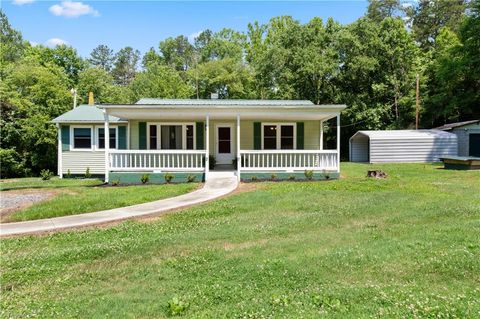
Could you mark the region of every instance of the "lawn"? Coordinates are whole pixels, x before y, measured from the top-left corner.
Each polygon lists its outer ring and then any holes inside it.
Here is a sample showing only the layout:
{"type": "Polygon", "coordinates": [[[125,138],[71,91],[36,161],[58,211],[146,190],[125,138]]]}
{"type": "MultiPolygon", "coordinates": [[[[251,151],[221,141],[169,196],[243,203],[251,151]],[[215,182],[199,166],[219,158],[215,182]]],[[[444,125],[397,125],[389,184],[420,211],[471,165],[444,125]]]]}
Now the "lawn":
{"type": "Polygon", "coordinates": [[[446,171],[435,165],[412,164],[376,165],[342,164],[343,180],[322,182],[267,182],[255,184],[257,190],[241,193],[154,220],[126,222],[110,228],[75,231],[47,236],[3,239],[1,243],[2,317],[123,318],[156,318],[180,315],[184,318],[316,318],[320,316],[330,318],[401,317],[414,318],[478,318],[480,314],[480,171],[446,171]],[[364,174],[371,167],[383,169],[390,175],[385,180],[367,179],[364,174]]]}
{"type": "Polygon", "coordinates": [[[79,179],[67,178],[61,179],[57,177],[53,177],[49,180],[43,180],[37,177],[33,177],[29,178],[3,179],[0,180],[0,191],[10,190],[31,189],[38,189],[36,188],[46,189],[46,188],[50,189],[70,187],[89,186],[95,186],[103,184],[102,180],[93,178],[89,179],[79,179]]]}
{"type": "Polygon", "coordinates": [[[24,190],[32,188],[39,189],[43,189],[58,188],[60,193],[53,198],[42,202],[37,203],[29,207],[13,213],[5,218],[4,222],[10,222],[30,220],[62,216],[91,212],[138,204],[161,199],[180,195],[192,191],[198,187],[198,183],[160,185],[145,185],[122,187],[109,187],[99,186],[100,180],[67,180],[56,179],[49,181],[43,181],[37,178],[36,180],[32,179],[26,179],[22,184],[22,179],[10,183],[15,185],[9,189],[20,189],[24,190]]]}

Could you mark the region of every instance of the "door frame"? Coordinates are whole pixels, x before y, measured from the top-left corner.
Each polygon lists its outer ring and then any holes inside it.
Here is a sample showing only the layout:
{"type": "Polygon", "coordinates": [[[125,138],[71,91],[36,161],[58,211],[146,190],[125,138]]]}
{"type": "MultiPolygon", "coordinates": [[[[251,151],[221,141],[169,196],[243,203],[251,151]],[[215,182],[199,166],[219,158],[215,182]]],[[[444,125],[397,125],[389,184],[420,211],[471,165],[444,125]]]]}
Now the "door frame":
{"type": "MultiPolygon", "coordinates": [[[[214,137],[215,145],[215,155],[216,163],[220,165],[231,165],[232,161],[235,157],[234,147],[233,140],[233,124],[231,123],[216,123],[215,126],[215,139],[214,137]],[[231,158],[228,159],[228,162],[224,162],[227,160],[223,160],[219,157],[220,155],[219,150],[219,140],[218,129],[220,128],[224,128],[227,127],[230,129],[230,154],[229,152],[231,158]]],[[[227,156],[227,153],[223,153],[221,156],[227,156]]]]}

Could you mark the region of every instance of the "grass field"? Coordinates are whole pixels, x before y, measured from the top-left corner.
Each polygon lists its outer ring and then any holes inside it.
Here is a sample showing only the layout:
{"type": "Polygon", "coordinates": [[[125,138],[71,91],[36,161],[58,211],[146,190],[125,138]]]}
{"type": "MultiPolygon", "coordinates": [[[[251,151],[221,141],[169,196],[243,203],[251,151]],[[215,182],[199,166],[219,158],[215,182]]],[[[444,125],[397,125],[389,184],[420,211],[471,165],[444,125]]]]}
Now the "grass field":
{"type": "MultiPolygon", "coordinates": [[[[49,189],[54,188],[59,189],[60,193],[53,198],[42,202],[37,203],[29,207],[13,213],[5,218],[4,222],[9,222],[30,220],[62,216],[91,212],[138,204],[161,199],[180,195],[192,191],[198,187],[198,183],[160,185],[145,185],[122,187],[104,187],[98,186],[101,181],[97,180],[84,180],[80,179],[74,180],[66,180],[56,179],[45,182],[38,178],[36,179],[19,179],[12,182],[11,190],[16,189],[49,189]]],[[[1,184],[11,184],[7,182],[1,184]]]]}
{"type": "Polygon", "coordinates": [[[411,164],[395,165],[374,165],[390,174],[384,181],[364,178],[368,165],[342,164],[343,179],[338,181],[257,183],[255,191],[241,193],[154,220],[126,222],[110,228],[61,233],[49,236],[6,239],[1,240],[2,317],[155,318],[180,315],[184,318],[337,318],[394,317],[417,318],[478,318],[480,314],[480,171],[445,171],[434,165],[411,164]]]}
{"type": "Polygon", "coordinates": [[[102,180],[93,178],[89,179],[79,179],[67,178],[61,179],[57,177],[53,177],[49,180],[43,180],[38,177],[32,177],[30,178],[2,179],[0,181],[0,190],[3,191],[10,190],[33,189],[52,189],[70,187],[93,186],[97,186],[103,184],[102,180]]]}

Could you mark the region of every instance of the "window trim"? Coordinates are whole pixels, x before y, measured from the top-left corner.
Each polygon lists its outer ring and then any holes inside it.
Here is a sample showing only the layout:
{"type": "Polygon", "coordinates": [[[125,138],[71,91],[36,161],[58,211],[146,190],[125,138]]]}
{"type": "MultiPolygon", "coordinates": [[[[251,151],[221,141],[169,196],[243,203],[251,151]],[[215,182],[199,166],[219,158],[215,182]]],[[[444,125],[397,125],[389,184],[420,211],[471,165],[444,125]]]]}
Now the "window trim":
{"type": "Polygon", "coordinates": [[[95,145],[94,140],[95,142],[95,137],[93,127],[92,125],[71,125],[70,128],[71,143],[70,144],[70,151],[77,151],[81,152],[85,151],[86,152],[90,152],[94,150],[95,145]],[[90,132],[91,144],[90,148],[76,148],[74,147],[75,143],[74,129],[76,128],[86,128],[90,129],[90,132]]]}
{"type": "Polygon", "coordinates": [[[161,145],[161,126],[182,126],[182,146],[181,150],[186,150],[187,142],[187,138],[186,134],[187,130],[186,126],[193,126],[193,150],[197,150],[196,139],[196,127],[195,122],[146,122],[147,127],[146,131],[147,131],[146,137],[147,141],[147,150],[151,150],[150,145],[150,125],[156,125],[157,135],[157,148],[153,150],[162,150],[161,145]]]}
{"type": "MultiPolygon", "coordinates": [[[[95,142],[96,141],[95,145],[95,149],[98,150],[104,151],[106,149],[104,148],[100,148],[99,146],[99,142],[100,136],[99,131],[100,129],[104,129],[104,126],[96,126],[95,132],[96,134],[95,142]]],[[[115,148],[112,148],[110,145],[109,149],[118,149],[118,126],[110,126],[109,129],[115,129],[115,148]]]]}
{"type": "MultiPolygon", "coordinates": [[[[281,126],[293,126],[293,150],[297,150],[297,130],[296,123],[294,122],[262,122],[261,125],[261,150],[265,150],[264,147],[264,126],[276,126],[276,149],[274,150],[282,150],[281,145],[281,126]]],[[[285,149],[286,152],[289,149],[285,149]]]]}

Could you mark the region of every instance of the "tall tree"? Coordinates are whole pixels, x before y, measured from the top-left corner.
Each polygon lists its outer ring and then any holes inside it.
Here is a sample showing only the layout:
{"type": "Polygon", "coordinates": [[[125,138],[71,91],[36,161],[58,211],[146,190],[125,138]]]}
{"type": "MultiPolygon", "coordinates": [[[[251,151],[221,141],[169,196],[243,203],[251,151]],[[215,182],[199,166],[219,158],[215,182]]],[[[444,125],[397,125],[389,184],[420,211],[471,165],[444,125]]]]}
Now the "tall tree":
{"type": "Polygon", "coordinates": [[[179,36],[175,38],[168,38],[161,42],[160,42],[159,46],[161,55],[165,63],[178,71],[186,71],[191,67],[194,60],[194,49],[193,45],[189,42],[187,37],[183,36],[179,36]]]}
{"type": "Polygon", "coordinates": [[[1,63],[17,61],[23,54],[24,49],[24,45],[21,33],[11,27],[7,17],[4,12],[0,9],[0,55],[1,63]]]}
{"type": "Polygon", "coordinates": [[[112,72],[112,74],[117,84],[125,86],[129,84],[134,78],[136,73],[137,67],[140,57],[140,52],[130,47],[125,47],[120,50],[115,56],[114,66],[112,72]]]}
{"type": "Polygon", "coordinates": [[[380,22],[384,19],[388,17],[393,17],[400,13],[400,9],[401,9],[399,0],[368,0],[369,3],[367,11],[367,17],[373,20],[373,21],[380,22]]]}
{"type": "Polygon", "coordinates": [[[110,72],[112,68],[114,59],[113,50],[108,47],[107,45],[102,44],[94,48],[90,54],[90,58],[87,60],[91,63],[90,64],[96,67],[102,68],[104,70],[108,72],[110,72]]]}
{"type": "Polygon", "coordinates": [[[162,58],[160,56],[155,50],[152,46],[144,55],[142,61],[142,65],[144,69],[146,69],[151,65],[159,64],[162,62],[162,58]]]}

